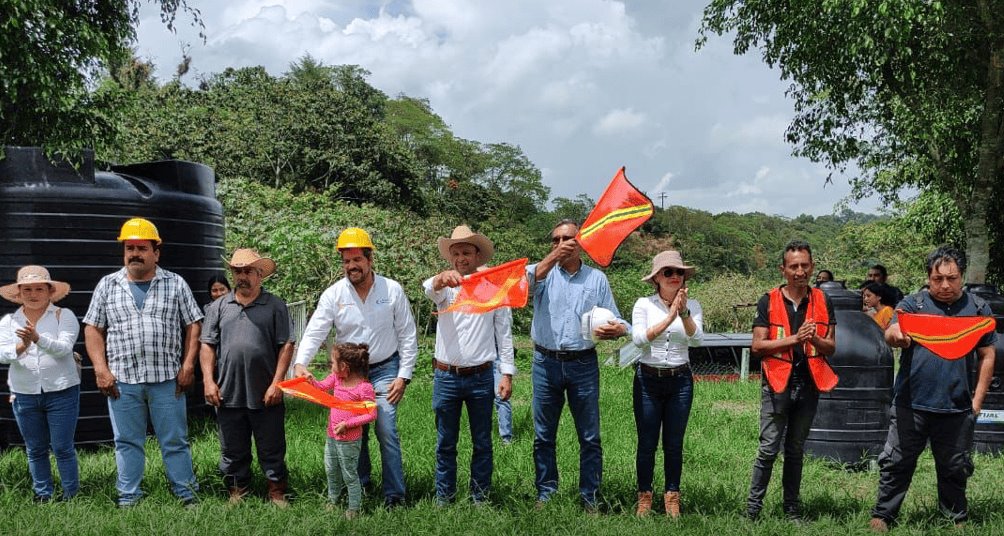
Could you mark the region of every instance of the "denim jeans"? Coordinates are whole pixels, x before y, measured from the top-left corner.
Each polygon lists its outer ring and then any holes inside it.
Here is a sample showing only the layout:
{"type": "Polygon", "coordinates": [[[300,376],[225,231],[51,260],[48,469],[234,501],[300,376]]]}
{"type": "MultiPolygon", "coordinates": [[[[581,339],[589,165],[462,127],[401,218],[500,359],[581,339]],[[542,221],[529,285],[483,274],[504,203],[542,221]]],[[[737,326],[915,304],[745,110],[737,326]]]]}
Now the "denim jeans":
{"type": "Polygon", "coordinates": [[[639,367],[635,375],[633,387],[633,406],[638,437],[636,463],[638,491],[653,491],[653,477],[656,451],[661,433],[663,445],[665,481],[665,491],[679,491],[682,469],[684,437],[693,400],[693,380],[691,372],[687,371],[679,376],[656,377],[645,375],[639,367]]]}
{"type": "Polygon", "coordinates": [[[251,482],[252,448],[252,437],[258,456],[258,462],[266,478],[273,482],[286,482],[288,473],[285,461],[286,441],[284,427],[285,405],[279,404],[258,409],[218,407],[217,412],[217,422],[219,427],[221,456],[219,466],[225,484],[230,488],[248,488],[251,482]]]}
{"type": "Polygon", "coordinates": [[[786,513],[797,513],[799,508],[800,487],[804,457],[804,445],[817,409],[819,394],[810,380],[796,383],[793,379],[791,386],[781,393],[773,393],[765,383],[761,388],[760,442],[757,458],[754,463],[747,505],[747,512],[757,513],[761,510],[774,463],[783,445],[784,461],[782,478],[783,496],[783,507],[786,513]]]}
{"type": "Polygon", "coordinates": [[[587,506],[596,506],[602,473],[602,451],[600,438],[599,385],[599,368],[595,351],[581,358],[565,361],[545,356],[535,350],[532,373],[533,395],[532,404],[535,434],[534,442],[535,482],[539,501],[546,501],[558,488],[559,477],[556,456],[556,439],[559,422],[566,395],[578,437],[580,453],[579,490],[582,499],[587,506]]]}
{"type": "Polygon", "coordinates": [[[333,503],[337,501],[343,486],[347,489],[348,510],[359,511],[361,507],[362,497],[362,489],[357,470],[361,447],[361,439],[346,441],[341,441],[328,437],[325,445],[324,462],[328,486],[328,500],[333,503]]]}
{"type": "Polygon", "coordinates": [[[492,417],[494,377],[490,369],[466,377],[436,369],[434,373],[432,404],[436,419],[437,435],[435,485],[437,499],[443,502],[451,501],[456,494],[457,450],[463,406],[466,402],[472,441],[470,488],[471,496],[476,502],[486,500],[490,491],[493,471],[492,417]]]}
{"type": "Polygon", "coordinates": [[[502,376],[499,367],[500,360],[497,359],[494,368],[494,393],[496,393],[494,400],[494,405],[497,415],[499,436],[505,442],[511,442],[513,438],[512,406],[509,400],[504,400],[497,395],[502,376]]]}
{"type": "Polygon", "coordinates": [[[109,398],[108,403],[115,444],[115,456],[118,475],[116,485],[119,496],[119,504],[134,504],[142,495],[141,486],[145,463],[145,453],[144,449],[148,420],[148,414],[158,441],[167,477],[173,494],[183,500],[193,498],[198,487],[193,470],[192,459],[187,434],[186,398],[184,392],[179,396],[175,396],[176,384],[175,379],[163,382],[131,384],[117,381],[120,398],[109,398]]]}
{"type": "Polygon", "coordinates": [[[967,519],[968,511],[966,492],[967,482],[974,469],[971,454],[975,424],[975,418],[971,412],[959,413],[935,413],[904,407],[892,406],[890,428],[883,451],[878,457],[879,469],[879,482],[877,503],[871,515],[891,523],[895,521],[911,483],[918,459],[929,441],[935,463],[939,509],[953,521],[960,522],[967,519]]]}
{"type": "MultiPolygon", "coordinates": [[[[377,418],[374,424],[377,438],[380,446],[382,470],[382,485],[386,501],[396,501],[405,499],[405,485],[401,449],[396,420],[396,406],[387,402],[387,393],[392,383],[397,377],[399,366],[399,356],[395,353],[392,357],[370,370],[369,379],[375,390],[377,407],[377,418]]],[[[366,485],[370,482],[372,470],[368,447],[369,425],[365,425],[363,432],[361,452],[359,457],[358,472],[361,484],[366,485]]]]}
{"type": "Polygon", "coordinates": [[[13,402],[13,411],[18,427],[25,442],[33,492],[37,497],[51,498],[55,492],[49,457],[50,448],[54,455],[63,490],[63,498],[75,497],[79,489],[79,474],[77,454],[74,447],[74,438],[80,407],[80,386],[76,385],[63,390],[36,394],[15,394],[13,402]]]}

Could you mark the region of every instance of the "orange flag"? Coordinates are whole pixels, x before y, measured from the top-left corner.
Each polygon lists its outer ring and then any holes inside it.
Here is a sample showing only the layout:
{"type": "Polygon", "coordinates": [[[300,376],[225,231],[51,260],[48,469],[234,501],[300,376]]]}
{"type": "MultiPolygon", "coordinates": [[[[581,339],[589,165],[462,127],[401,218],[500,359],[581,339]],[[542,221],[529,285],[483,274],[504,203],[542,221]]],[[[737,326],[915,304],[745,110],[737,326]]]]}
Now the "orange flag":
{"type": "Polygon", "coordinates": [[[585,221],[576,238],[584,251],[599,265],[605,267],[609,266],[616,250],[626,237],[651,217],[654,212],[654,206],[651,200],[637,189],[627,180],[624,166],[617,173],[585,221]]]}
{"type": "Polygon", "coordinates": [[[357,414],[369,413],[376,410],[376,403],[372,401],[348,401],[337,398],[311,384],[307,378],[302,377],[281,381],[278,386],[284,393],[327,407],[335,409],[342,409],[357,414]]]}
{"type": "Polygon", "coordinates": [[[898,311],[898,320],[901,330],[915,341],[940,357],[950,360],[962,358],[970,353],[983,335],[994,331],[996,325],[994,317],[974,316],[951,317],[936,315],[909,313],[898,311]]]}
{"type": "Polygon", "coordinates": [[[528,284],[526,276],[527,258],[522,258],[466,276],[461,286],[461,291],[450,306],[436,314],[455,312],[481,314],[502,307],[520,308],[526,305],[528,298],[528,284]]]}

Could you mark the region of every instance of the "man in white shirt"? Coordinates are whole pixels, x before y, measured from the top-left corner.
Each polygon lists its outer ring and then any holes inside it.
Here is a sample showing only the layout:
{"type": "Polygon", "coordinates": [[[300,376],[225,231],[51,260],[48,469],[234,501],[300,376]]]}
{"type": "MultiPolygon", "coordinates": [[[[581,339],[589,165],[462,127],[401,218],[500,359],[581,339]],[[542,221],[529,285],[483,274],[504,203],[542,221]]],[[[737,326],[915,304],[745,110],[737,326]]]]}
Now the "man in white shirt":
{"type": "MultiPolygon", "coordinates": [[[[323,293],[306,327],[296,355],[294,370],[297,376],[310,376],[307,367],[333,327],[338,341],[345,343],[365,343],[369,345],[370,361],[369,379],[376,393],[377,408],[376,433],[380,445],[385,503],[388,507],[404,505],[405,487],[400,443],[396,423],[396,407],[402,398],[412,375],[417,354],[417,333],[409,302],[399,283],[372,272],[373,244],[368,234],[361,228],[347,228],[338,237],[337,248],[341,254],[345,277],[337,281],[323,293]]],[[[359,463],[359,477],[364,486],[369,484],[371,471],[367,430],[364,434],[359,463]]]]}
{"type": "Polygon", "coordinates": [[[462,225],[455,228],[450,238],[441,237],[438,241],[439,252],[453,267],[423,282],[424,293],[435,303],[438,310],[434,366],[433,403],[436,418],[437,436],[435,483],[437,505],[447,505],[456,495],[457,447],[462,409],[466,402],[473,447],[470,483],[471,498],[476,503],[487,502],[493,473],[492,429],[492,412],[495,399],[494,384],[494,365],[496,357],[500,357],[501,379],[498,392],[501,399],[508,400],[515,371],[511,330],[512,316],[509,308],[501,308],[482,314],[452,312],[442,313],[456,299],[463,281],[491,258],[494,252],[492,241],[462,225]]]}

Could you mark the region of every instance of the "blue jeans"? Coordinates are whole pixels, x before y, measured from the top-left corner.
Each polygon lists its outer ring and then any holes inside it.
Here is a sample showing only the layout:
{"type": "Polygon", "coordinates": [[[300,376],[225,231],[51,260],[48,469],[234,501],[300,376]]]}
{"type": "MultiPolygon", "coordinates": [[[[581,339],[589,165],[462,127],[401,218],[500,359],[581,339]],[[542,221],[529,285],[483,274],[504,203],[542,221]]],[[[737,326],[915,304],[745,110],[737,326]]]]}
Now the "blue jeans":
{"type": "MultiPolygon", "coordinates": [[[[387,502],[405,500],[405,487],[402,456],[396,421],[396,406],[387,402],[387,393],[392,383],[397,377],[399,366],[399,356],[395,353],[391,358],[370,370],[369,379],[375,390],[377,407],[377,418],[374,424],[381,454],[383,492],[387,502]]],[[[359,458],[358,472],[361,484],[366,485],[370,482],[372,470],[368,447],[369,425],[365,425],[363,432],[361,452],[359,458]]]]}
{"type": "Polygon", "coordinates": [[[134,504],[142,496],[141,485],[145,464],[145,453],[144,449],[148,419],[148,414],[158,440],[165,469],[173,494],[183,500],[194,498],[198,487],[193,470],[192,459],[187,434],[186,398],[184,393],[175,397],[176,383],[174,379],[163,382],[132,384],[117,382],[120,395],[117,399],[109,398],[108,403],[115,444],[115,456],[118,475],[116,485],[119,496],[118,503],[125,505],[134,504]]]}
{"type": "Polygon", "coordinates": [[[595,351],[579,359],[564,361],[545,356],[535,350],[532,373],[533,395],[532,404],[535,434],[534,442],[535,482],[539,501],[546,501],[558,488],[558,471],[556,457],[556,438],[559,421],[567,393],[568,403],[578,436],[580,451],[580,467],[579,490],[582,499],[587,506],[596,506],[602,473],[602,451],[600,438],[599,385],[599,369],[595,351]]]}
{"type": "Polygon", "coordinates": [[[346,441],[341,441],[327,437],[324,455],[324,461],[328,485],[328,498],[331,503],[337,502],[343,486],[347,489],[348,510],[359,511],[361,507],[362,497],[362,491],[357,470],[361,445],[361,439],[346,441]]]}
{"type": "Polygon", "coordinates": [[[693,378],[689,371],[677,376],[658,377],[645,375],[639,367],[635,375],[633,387],[633,404],[638,438],[636,464],[638,491],[646,492],[653,491],[653,477],[656,451],[661,433],[663,445],[665,480],[665,491],[679,491],[682,469],[684,437],[693,399],[693,378]]]}
{"type": "Polygon", "coordinates": [[[54,455],[63,490],[63,497],[68,499],[76,495],[79,489],[79,474],[77,454],[74,447],[74,439],[80,404],[80,386],[76,385],[63,390],[36,394],[15,394],[13,404],[13,412],[25,444],[33,492],[38,497],[51,498],[55,492],[49,457],[50,448],[54,455]]]}
{"type": "Polygon", "coordinates": [[[494,400],[494,406],[497,413],[498,423],[498,431],[500,436],[503,441],[508,442],[512,440],[513,436],[512,407],[509,400],[503,400],[497,395],[499,384],[502,378],[502,375],[499,369],[499,361],[497,358],[494,369],[494,393],[496,393],[494,400]]]}
{"type": "Polygon", "coordinates": [[[432,404],[436,419],[437,435],[435,485],[437,498],[441,501],[451,501],[456,493],[457,453],[462,407],[466,402],[473,448],[471,464],[470,493],[475,502],[487,500],[491,485],[493,469],[493,451],[491,434],[494,378],[490,368],[467,377],[436,369],[434,373],[432,404]]]}

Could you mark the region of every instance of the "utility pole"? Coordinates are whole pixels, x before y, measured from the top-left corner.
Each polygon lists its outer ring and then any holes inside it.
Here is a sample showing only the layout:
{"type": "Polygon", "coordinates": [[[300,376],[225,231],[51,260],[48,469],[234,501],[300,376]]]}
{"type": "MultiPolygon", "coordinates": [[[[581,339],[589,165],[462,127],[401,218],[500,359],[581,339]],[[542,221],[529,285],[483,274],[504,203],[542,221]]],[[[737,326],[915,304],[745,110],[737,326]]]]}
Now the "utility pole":
{"type": "Polygon", "coordinates": [[[667,196],[666,192],[661,192],[658,197],[660,198],[660,209],[664,211],[664,201],[667,196]]]}

